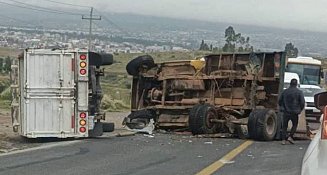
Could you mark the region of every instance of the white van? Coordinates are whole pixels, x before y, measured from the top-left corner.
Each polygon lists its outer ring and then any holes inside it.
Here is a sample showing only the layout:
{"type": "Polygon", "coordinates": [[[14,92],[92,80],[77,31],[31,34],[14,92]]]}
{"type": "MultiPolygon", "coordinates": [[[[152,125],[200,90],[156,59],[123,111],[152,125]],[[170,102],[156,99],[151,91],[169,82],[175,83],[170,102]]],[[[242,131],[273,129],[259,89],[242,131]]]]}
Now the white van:
{"type": "Polygon", "coordinates": [[[290,86],[290,82],[292,79],[296,79],[298,82],[298,86],[300,86],[300,79],[298,74],[297,73],[289,72],[285,72],[284,79],[284,89],[286,89],[290,86]]]}

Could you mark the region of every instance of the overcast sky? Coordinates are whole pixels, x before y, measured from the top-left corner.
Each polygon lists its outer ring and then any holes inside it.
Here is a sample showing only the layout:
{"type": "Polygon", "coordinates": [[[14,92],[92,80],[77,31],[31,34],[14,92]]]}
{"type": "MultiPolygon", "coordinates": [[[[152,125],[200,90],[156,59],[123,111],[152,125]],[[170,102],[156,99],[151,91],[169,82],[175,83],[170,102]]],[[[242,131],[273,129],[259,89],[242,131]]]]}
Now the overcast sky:
{"type": "MultiPolygon", "coordinates": [[[[216,22],[222,22],[246,24],[251,24],[263,26],[271,26],[283,28],[292,28],[304,30],[322,31],[327,33],[327,0],[53,0],[53,1],[92,6],[102,11],[130,13],[168,17],[176,18],[195,19],[216,22]]],[[[28,1],[35,3],[41,3],[42,6],[52,6],[56,4],[45,0],[26,0],[23,2],[28,3],[28,1]]]]}

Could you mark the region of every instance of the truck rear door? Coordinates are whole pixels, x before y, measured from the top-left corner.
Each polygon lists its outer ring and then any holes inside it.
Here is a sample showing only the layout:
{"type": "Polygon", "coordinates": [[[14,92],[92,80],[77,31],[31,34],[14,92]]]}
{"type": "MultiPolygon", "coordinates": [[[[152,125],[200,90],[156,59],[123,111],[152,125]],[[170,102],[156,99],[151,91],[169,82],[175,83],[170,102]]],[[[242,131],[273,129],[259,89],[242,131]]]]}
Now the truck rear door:
{"type": "Polygon", "coordinates": [[[74,70],[73,66],[74,62],[74,53],[70,52],[66,52],[61,50],[55,51],[44,50],[40,49],[36,50],[32,49],[25,52],[24,69],[24,103],[23,112],[24,114],[22,130],[24,131],[24,135],[28,137],[57,137],[62,138],[75,136],[75,123],[74,119],[75,107],[75,101],[74,97],[75,91],[74,74],[74,70]]]}

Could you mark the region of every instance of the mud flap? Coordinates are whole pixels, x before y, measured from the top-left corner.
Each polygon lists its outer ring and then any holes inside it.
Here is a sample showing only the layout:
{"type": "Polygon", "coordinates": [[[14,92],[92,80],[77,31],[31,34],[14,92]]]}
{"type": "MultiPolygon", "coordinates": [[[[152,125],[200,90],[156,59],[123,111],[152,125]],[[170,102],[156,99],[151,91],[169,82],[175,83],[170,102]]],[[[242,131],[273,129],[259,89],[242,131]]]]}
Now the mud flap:
{"type": "Polygon", "coordinates": [[[91,130],[89,130],[89,137],[93,137],[102,136],[103,134],[103,123],[101,122],[97,122],[94,124],[94,128],[91,130]]]}
{"type": "Polygon", "coordinates": [[[282,112],[278,112],[277,115],[277,130],[275,138],[277,140],[281,140],[282,132],[282,120],[283,122],[282,118],[283,114],[282,112]]]}
{"type": "MultiPolygon", "coordinates": [[[[308,132],[309,132],[305,115],[305,110],[303,110],[299,116],[298,126],[295,134],[294,137],[305,139],[308,138],[308,132]]],[[[280,121],[280,133],[279,131],[276,135],[276,139],[279,140],[281,139],[282,129],[283,115],[284,114],[280,112],[278,116],[278,118],[280,121]]],[[[287,132],[289,133],[291,129],[292,126],[291,121],[289,121],[288,126],[287,132]]]]}
{"type": "MultiPolygon", "coordinates": [[[[305,110],[303,110],[299,116],[298,126],[295,134],[294,137],[305,139],[308,138],[308,131],[310,130],[308,130],[305,112],[305,110]]],[[[289,123],[288,131],[290,131],[292,125],[290,124],[289,123]]]]}

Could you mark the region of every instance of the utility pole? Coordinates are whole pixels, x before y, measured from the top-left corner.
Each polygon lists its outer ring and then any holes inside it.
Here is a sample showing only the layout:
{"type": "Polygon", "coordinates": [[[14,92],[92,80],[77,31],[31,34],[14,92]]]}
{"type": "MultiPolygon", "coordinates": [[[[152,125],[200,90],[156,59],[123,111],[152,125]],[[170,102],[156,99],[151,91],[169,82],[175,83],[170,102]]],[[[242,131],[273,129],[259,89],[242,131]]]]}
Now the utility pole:
{"type": "Polygon", "coordinates": [[[91,9],[89,17],[84,17],[84,16],[83,14],[82,19],[88,20],[90,21],[89,28],[89,42],[88,46],[89,48],[87,49],[91,50],[91,46],[92,34],[92,21],[95,20],[101,20],[101,16],[93,16],[93,7],[91,7],[91,9]]]}

